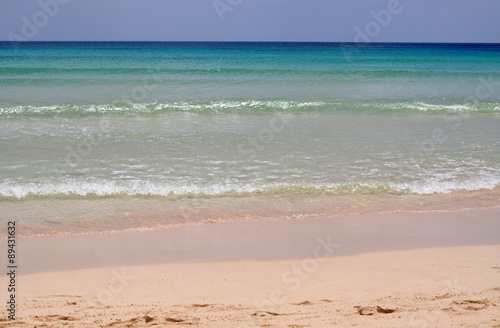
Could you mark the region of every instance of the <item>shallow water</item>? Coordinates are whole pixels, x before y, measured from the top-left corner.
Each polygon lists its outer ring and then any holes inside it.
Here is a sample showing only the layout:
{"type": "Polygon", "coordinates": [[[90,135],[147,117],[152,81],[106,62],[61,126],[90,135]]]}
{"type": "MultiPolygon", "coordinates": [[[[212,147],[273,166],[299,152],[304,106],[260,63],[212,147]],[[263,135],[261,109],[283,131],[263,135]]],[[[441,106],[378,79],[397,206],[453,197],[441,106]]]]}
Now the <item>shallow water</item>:
{"type": "Polygon", "coordinates": [[[433,210],[500,206],[500,48],[492,46],[356,46],[315,44],[121,43],[38,43],[13,46],[3,43],[0,48],[0,218],[20,220],[26,235],[52,233],[127,229],[255,218],[281,218],[343,214],[355,214],[402,210],[433,210]]]}

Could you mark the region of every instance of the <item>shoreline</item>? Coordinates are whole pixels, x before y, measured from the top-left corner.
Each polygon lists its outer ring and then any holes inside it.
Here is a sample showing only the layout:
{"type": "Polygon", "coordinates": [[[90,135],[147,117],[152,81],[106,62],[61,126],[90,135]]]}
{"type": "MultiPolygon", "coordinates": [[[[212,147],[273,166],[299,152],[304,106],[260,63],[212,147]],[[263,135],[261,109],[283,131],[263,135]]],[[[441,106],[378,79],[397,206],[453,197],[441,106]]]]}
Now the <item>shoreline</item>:
{"type": "MultiPolygon", "coordinates": [[[[295,215],[271,217],[256,217],[232,220],[222,219],[207,219],[200,222],[179,223],[167,225],[136,227],[121,229],[102,230],[100,231],[96,230],[77,232],[66,231],[50,233],[42,233],[34,235],[19,235],[16,239],[21,240],[48,238],[53,238],[77,236],[106,235],[110,235],[128,233],[139,233],[151,231],[160,231],[179,228],[186,228],[193,227],[216,224],[222,224],[234,222],[274,221],[291,221],[331,219],[340,218],[362,216],[385,215],[389,215],[405,213],[452,213],[472,211],[483,210],[490,210],[499,209],[500,205],[494,205],[486,207],[467,207],[456,209],[413,210],[396,209],[379,212],[376,211],[372,212],[354,213],[333,215],[327,216],[323,214],[315,214],[305,215],[299,214],[295,215]]],[[[5,236],[0,236],[0,240],[7,240],[5,236]]]]}
{"type": "Polygon", "coordinates": [[[310,249],[314,249],[318,238],[331,238],[331,243],[340,244],[335,254],[344,256],[368,252],[456,246],[500,244],[500,208],[449,212],[403,212],[383,214],[288,220],[258,220],[238,221],[180,227],[170,229],[126,232],[111,234],[97,234],[43,238],[20,239],[18,247],[25,260],[24,273],[57,270],[68,270],[95,267],[126,265],[140,265],[162,263],[207,261],[280,260],[303,258],[310,256],[310,249]],[[50,254],[50,264],[46,260],[46,253],[50,254]]]}
{"type": "MultiPolygon", "coordinates": [[[[409,213],[459,212],[482,209],[500,208],[500,188],[489,190],[433,195],[359,195],[355,197],[351,195],[335,196],[328,195],[307,197],[297,195],[277,196],[271,197],[265,196],[218,198],[200,198],[172,200],[154,197],[150,198],[111,198],[80,200],[59,199],[45,200],[29,200],[4,204],[4,213],[0,215],[5,221],[18,221],[18,239],[46,238],[66,236],[73,236],[151,231],[219,223],[267,220],[289,220],[314,219],[409,213]]],[[[5,239],[6,227],[0,227],[0,241],[5,239]]]]}

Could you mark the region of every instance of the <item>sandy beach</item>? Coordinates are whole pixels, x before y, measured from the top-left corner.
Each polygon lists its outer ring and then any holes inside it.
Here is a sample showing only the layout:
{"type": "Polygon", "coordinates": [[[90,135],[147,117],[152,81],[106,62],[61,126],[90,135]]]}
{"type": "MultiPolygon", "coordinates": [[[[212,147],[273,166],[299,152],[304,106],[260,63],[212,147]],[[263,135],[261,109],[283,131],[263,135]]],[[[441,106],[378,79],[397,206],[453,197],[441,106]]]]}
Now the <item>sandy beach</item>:
{"type": "MultiPolygon", "coordinates": [[[[348,327],[500,327],[500,208],[454,212],[399,213],[302,220],[251,221],[214,224],[154,231],[27,239],[18,240],[17,317],[15,321],[8,321],[6,311],[1,316],[0,326],[13,327],[348,327]]],[[[0,277],[0,286],[8,286],[8,276],[0,277]]],[[[6,288],[2,288],[3,300],[7,297],[6,288]]]]}

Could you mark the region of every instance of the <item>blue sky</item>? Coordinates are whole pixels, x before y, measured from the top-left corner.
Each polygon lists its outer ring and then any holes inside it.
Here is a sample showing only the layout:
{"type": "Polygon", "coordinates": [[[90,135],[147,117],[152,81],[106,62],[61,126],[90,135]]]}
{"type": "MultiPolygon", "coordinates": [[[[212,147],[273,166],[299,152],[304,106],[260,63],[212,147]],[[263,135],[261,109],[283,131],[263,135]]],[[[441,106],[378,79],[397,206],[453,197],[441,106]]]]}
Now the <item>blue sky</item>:
{"type": "Polygon", "coordinates": [[[0,40],[56,41],[61,40],[90,41],[308,41],[352,42],[357,41],[384,42],[483,42],[500,43],[500,1],[495,0],[196,0],[0,0],[0,40]]]}

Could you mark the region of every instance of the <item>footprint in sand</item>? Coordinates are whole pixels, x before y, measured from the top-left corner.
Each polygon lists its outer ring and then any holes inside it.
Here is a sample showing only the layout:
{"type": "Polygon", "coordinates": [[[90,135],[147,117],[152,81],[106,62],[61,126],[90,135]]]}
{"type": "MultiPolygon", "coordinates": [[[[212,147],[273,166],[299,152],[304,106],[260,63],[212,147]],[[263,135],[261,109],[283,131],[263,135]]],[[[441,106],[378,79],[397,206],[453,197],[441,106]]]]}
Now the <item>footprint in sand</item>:
{"type": "Polygon", "coordinates": [[[195,308],[202,308],[210,306],[212,304],[192,304],[191,306],[195,308]]]}
{"type": "Polygon", "coordinates": [[[34,318],[40,321],[48,322],[53,321],[74,321],[79,320],[76,318],[71,316],[55,315],[48,315],[46,316],[35,316],[34,318]]]}
{"type": "Polygon", "coordinates": [[[267,316],[277,316],[284,315],[278,313],[267,311],[258,311],[250,315],[254,316],[258,316],[262,317],[267,316]]]}
{"type": "Polygon", "coordinates": [[[16,319],[17,320],[3,319],[4,318],[0,319],[0,322],[5,321],[6,321],[10,322],[4,325],[2,323],[1,327],[13,327],[17,326],[22,328],[27,327],[28,327],[28,323],[23,321],[19,321],[16,319]]]}
{"type": "Polygon", "coordinates": [[[186,320],[178,318],[176,318],[168,317],[164,319],[168,322],[172,322],[177,323],[183,322],[186,320]]]}
{"type": "Polygon", "coordinates": [[[142,317],[137,317],[124,321],[116,321],[107,325],[106,327],[113,327],[117,328],[122,327],[145,327],[144,324],[148,324],[148,326],[150,326],[149,324],[156,320],[154,317],[151,317],[147,315],[146,315],[142,317]]]}
{"type": "Polygon", "coordinates": [[[485,299],[486,300],[471,300],[455,301],[451,303],[451,308],[452,310],[456,310],[460,309],[470,311],[478,311],[484,309],[489,306],[489,301],[485,299]]]}
{"type": "Polygon", "coordinates": [[[358,309],[358,313],[361,315],[370,315],[370,316],[376,313],[381,313],[385,314],[392,313],[396,311],[396,309],[386,308],[378,306],[356,306],[354,307],[358,309]]]}

